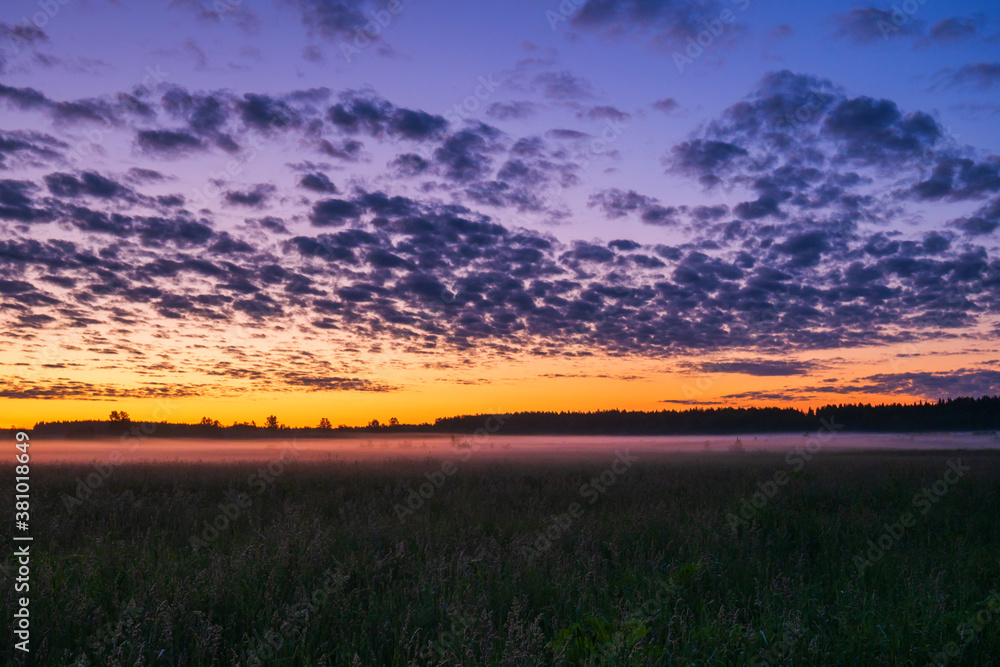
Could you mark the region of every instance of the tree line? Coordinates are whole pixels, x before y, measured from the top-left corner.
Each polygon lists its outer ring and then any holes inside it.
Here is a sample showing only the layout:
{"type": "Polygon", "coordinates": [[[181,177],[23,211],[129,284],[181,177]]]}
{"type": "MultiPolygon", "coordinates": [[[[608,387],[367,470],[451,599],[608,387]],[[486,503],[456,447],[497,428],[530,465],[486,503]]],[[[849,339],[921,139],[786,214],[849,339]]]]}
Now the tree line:
{"type": "MultiPolygon", "coordinates": [[[[816,431],[825,422],[843,425],[843,431],[867,432],[988,431],[1000,430],[1000,397],[944,399],[934,402],[876,404],[833,404],[805,410],[788,407],[749,407],[693,408],[682,410],[641,411],[609,410],[589,412],[517,412],[506,415],[502,430],[503,434],[604,435],[680,435],[803,432],[816,431]]],[[[436,419],[434,429],[447,432],[472,432],[481,427],[489,415],[467,415],[436,419]]]]}
{"type": "Polygon", "coordinates": [[[316,427],[291,428],[281,423],[275,415],[268,415],[260,426],[254,421],[225,425],[206,416],[194,424],[133,421],[126,411],[113,411],[107,420],[38,422],[32,430],[39,437],[77,439],[131,436],[146,437],[191,437],[237,439],[276,437],[285,435],[299,437],[345,437],[359,433],[440,433],[473,434],[482,429],[507,435],[710,435],[752,433],[815,432],[824,422],[842,425],[842,431],[865,432],[1000,431],[1000,396],[985,397],[944,399],[934,402],[871,404],[833,404],[805,410],[789,407],[715,407],[652,411],[607,410],[587,412],[526,411],[503,414],[501,420],[494,420],[499,415],[479,414],[438,418],[433,423],[405,424],[392,417],[385,424],[374,418],[365,426],[332,425],[329,419],[323,417],[316,427]],[[487,425],[502,422],[498,430],[487,425]]]}

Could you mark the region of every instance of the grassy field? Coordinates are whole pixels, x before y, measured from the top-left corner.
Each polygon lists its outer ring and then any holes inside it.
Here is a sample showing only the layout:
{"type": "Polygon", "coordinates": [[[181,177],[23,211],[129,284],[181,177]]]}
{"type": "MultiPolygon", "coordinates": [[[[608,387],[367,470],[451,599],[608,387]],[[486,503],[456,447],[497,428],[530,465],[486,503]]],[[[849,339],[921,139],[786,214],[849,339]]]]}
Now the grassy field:
{"type": "MultiPolygon", "coordinates": [[[[94,466],[35,466],[32,470],[32,664],[115,665],[468,665],[603,664],[986,665],[1000,654],[1000,453],[823,453],[802,464],[776,454],[727,453],[631,459],[610,454],[589,461],[497,463],[477,459],[444,467],[440,461],[336,464],[312,463],[205,465],[123,465],[96,479],[94,466]]],[[[14,597],[8,569],[3,593],[9,610],[14,597]]],[[[12,506],[11,480],[3,479],[3,502],[12,506]]]]}

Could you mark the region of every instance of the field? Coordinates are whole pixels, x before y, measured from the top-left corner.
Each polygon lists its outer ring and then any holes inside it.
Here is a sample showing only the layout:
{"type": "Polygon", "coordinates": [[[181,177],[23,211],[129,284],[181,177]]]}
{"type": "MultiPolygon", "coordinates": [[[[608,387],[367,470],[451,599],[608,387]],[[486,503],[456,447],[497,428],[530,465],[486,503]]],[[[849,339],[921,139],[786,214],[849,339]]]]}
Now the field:
{"type": "MultiPolygon", "coordinates": [[[[122,464],[103,476],[90,464],[39,465],[32,468],[32,664],[113,665],[465,665],[604,664],[985,665],[1000,653],[1000,452],[824,452],[807,461],[772,452],[618,456],[610,452],[569,461],[422,460],[333,463],[280,460],[238,464],[122,464]]],[[[2,496],[9,506],[14,491],[4,478],[2,496]]],[[[5,603],[13,608],[12,586],[6,585],[5,603]]]]}

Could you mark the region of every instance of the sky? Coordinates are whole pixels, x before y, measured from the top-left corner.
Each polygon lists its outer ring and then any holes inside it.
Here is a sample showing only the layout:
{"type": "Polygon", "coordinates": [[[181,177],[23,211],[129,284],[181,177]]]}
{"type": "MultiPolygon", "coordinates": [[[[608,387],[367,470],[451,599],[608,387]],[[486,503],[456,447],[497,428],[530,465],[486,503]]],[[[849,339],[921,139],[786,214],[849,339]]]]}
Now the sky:
{"type": "Polygon", "coordinates": [[[271,413],[290,426],[432,420],[439,416],[524,410],[671,409],[698,407],[912,401],[1000,394],[1000,8],[995,2],[791,3],[757,0],[578,0],[490,3],[420,0],[9,0],[0,11],[0,424],[22,427],[41,421],[103,419],[114,409],[148,421],[262,421],[271,413]]]}

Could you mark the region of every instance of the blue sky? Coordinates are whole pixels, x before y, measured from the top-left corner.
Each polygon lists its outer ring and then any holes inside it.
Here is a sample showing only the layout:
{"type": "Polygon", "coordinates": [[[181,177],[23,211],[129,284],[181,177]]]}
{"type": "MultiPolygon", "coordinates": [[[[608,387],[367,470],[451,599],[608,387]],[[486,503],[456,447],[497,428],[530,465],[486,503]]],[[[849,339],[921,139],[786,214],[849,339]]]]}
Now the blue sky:
{"type": "MultiPolygon", "coordinates": [[[[681,37],[663,42],[655,26],[632,25],[624,36],[582,27],[562,15],[559,3],[511,3],[401,2],[398,14],[389,13],[385,5],[359,3],[364,18],[391,17],[372,44],[354,52],[363,23],[353,31],[331,35],[309,22],[309,10],[292,2],[136,2],[67,2],[43,27],[50,39],[37,52],[60,62],[42,67],[26,52],[13,59],[4,78],[8,85],[32,87],[61,100],[114,94],[141,84],[151,70],[164,74],[164,85],[178,84],[192,90],[279,93],[312,88],[373,90],[396,104],[443,115],[475,93],[481,76],[500,84],[469,117],[490,122],[515,136],[563,127],[593,134],[603,129],[602,121],[577,118],[580,109],[607,105],[631,115],[626,129],[604,155],[595,156],[584,177],[645,192],[668,191],[675,201],[708,203],[720,197],[691,190],[689,183],[665,173],[660,163],[665,151],[750,92],[765,72],[784,68],[829,79],[851,94],[890,98],[906,111],[928,111],[960,142],[994,154],[1000,141],[995,86],[953,85],[940,73],[1000,54],[996,11],[985,2],[913,3],[916,11],[885,39],[860,39],[843,33],[838,17],[871,6],[854,3],[822,2],[799,6],[773,2],[719,2],[703,13],[710,23],[727,10],[735,17],[698,57],[679,71],[673,54],[686,54],[689,44],[681,37]],[[532,83],[532,77],[545,72],[570,74],[586,86],[589,96],[555,101],[532,83]],[[539,105],[533,117],[500,122],[485,113],[490,103],[528,101],[539,105]],[[933,40],[927,36],[936,24],[958,17],[976,30],[974,37],[933,40]],[[669,115],[655,110],[650,105],[668,97],[678,104],[669,115]],[[308,48],[322,60],[310,61],[303,54],[308,48]]],[[[586,211],[584,193],[566,193],[580,231],[554,230],[559,236],[605,235],[606,226],[586,211]]],[[[8,24],[17,25],[41,10],[33,3],[14,3],[4,9],[8,24]]],[[[631,232],[648,241],[656,236],[640,226],[631,232]]]]}

